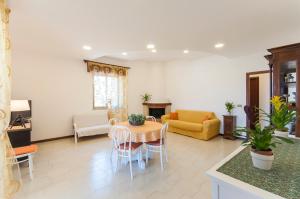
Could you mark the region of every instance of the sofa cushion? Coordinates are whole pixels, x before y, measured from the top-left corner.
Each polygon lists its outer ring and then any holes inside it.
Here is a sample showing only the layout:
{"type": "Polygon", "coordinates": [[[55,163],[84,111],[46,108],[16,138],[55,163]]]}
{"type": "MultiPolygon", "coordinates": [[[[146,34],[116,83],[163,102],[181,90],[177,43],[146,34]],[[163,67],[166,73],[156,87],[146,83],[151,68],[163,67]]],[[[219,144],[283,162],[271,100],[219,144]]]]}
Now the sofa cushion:
{"type": "Polygon", "coordinates": [[[27,146],[19,147],[13,149],[16,156],[20,155],[33,153],[37,152],[38,148],[37,145],[33,145],[35,144],[27,146]]]}
{"type": "MultiPolygon", "coordinates": [[[[131,150],[135,150],[141,146],[142,146],[143,143],[139,143],[131,142],[131,150]]],[[[126,144],[124,143],[120,144],[120,150],[125,150],[123,149],[128,150],[130,149],[129,146],[129,142],[126,142],[126,144]]]]}
{"type": "Polygon", "coordinates": [[[209,119],[213,119],[215,117],[213,112],[200,111],[184,110],[178,110],[175,112],[178,112],[178,120],[189,122],[199,123],[203,123],[203,121],[209,119]]]}
{"type": "Polygon", "coordinates": [[[203,128],[203,125],[199,123],[188,122],[184,121],[176,120],[169,120],[169,125],[175,128],[183,129],[191,131],[199,131],[201,132],[203,128]]]}

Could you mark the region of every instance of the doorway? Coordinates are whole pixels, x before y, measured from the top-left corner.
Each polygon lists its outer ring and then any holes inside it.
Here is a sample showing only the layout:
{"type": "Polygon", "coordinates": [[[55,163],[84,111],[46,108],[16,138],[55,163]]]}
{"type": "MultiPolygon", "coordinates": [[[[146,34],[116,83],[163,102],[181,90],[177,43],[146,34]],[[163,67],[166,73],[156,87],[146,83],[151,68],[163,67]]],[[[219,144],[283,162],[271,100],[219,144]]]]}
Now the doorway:
{"type": "Polygon", "coordinates": [[[264,71],[258,71],[254,72],[246,73],[246,106],[244,107],[247,117],[247,127],[252,129],[254,128],[256,123],[259,121],[262,126],[266,126],[269,125],[266,121],[260,120],[263,118],[260,118],[261,114],[261,109],[268,113],[270,112],[270,72],[271,71],[268,70],[264,71]]]}

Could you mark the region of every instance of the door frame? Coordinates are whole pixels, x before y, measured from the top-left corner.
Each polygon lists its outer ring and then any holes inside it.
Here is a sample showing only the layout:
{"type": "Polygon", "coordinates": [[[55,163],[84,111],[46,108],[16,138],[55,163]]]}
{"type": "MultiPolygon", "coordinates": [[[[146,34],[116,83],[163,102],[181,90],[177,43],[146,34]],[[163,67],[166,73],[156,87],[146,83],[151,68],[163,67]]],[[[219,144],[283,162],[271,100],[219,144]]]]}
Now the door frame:
{"type": "MultiPolygon", "coordinates": [[[[263,74],[270,73],[271,75],[271,71],[269,70],[264,70],[262,71],[247,72],[246,75],[246,105],[249,106],[250,104],[250,76],[253,75],[263,74]]],[[[246,118],[246,122],[248,129],[250,126],[250,125],[247,119],[246,118]]],[[[270,90],[272,90],[272,85],[270,80],[270,90]]]]}

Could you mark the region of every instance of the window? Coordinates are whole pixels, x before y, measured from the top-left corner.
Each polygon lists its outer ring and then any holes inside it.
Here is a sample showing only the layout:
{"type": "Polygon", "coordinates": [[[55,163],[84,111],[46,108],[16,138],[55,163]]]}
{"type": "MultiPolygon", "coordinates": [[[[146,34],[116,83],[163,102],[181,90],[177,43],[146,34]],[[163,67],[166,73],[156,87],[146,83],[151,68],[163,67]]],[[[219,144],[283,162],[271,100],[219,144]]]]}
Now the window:
{"type": "Polygon", "coordinates": [[[110,106],[113,108],[118,108],[123,107],[123,101],[124,94],[123,96],[124,85],[122,77],[106,74],[95,74],[94,77],[94,109],[104,109],[109,107],[110,106]]]}

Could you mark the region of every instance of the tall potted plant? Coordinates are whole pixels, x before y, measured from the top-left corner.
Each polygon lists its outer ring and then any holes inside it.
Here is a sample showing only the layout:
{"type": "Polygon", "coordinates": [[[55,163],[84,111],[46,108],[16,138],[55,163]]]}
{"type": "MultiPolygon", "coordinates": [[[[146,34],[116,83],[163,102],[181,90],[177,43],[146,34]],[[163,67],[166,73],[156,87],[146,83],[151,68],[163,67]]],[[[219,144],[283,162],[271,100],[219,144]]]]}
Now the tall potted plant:
{"type": "Polygon", "coordinates": [[[225,107],[229,115],[232,115],[232,112],[235,107],[234,103],[232,102],[226,102],[225,105],[225,107]]]}
{"type": "Polygon", "coordinates": [[[288,137],[288,130],[287,125],[294,121],[296,117],[296,111],[291,109],[287,103],[285,101],[281,100],[280,96],[274,96],[271,100],[271,104],[272,104],[274,108],[271,114],[267,113],[263,110],[261,110],[265,121],[271,122],[275,130],[274,133],[276,136],[287,137],[288,137]]]}
{"type": "Polygon", "coordinates": [[[274,129],[272,126],[264,127],[260,127],[262,126],[258,123],[257,122],[254,129],[246,128],[240,128],[236,130],[236,133],[240,135],[241,132],[246,132],[248,135],[248,140],[247,140],[242,144],[245,145],[249,145],[251,148],[250,152],[252,159],[253,166],[257,168],[265,170],[269,170],[271,169],[274,158],[274,154],[273,153],[272,148],[275,148],[277,144],[280,144],[282,140],[283,141],[287,143],[293,143],[293,141],[287,138],[276,136],[273,135],[274,129]]]}

